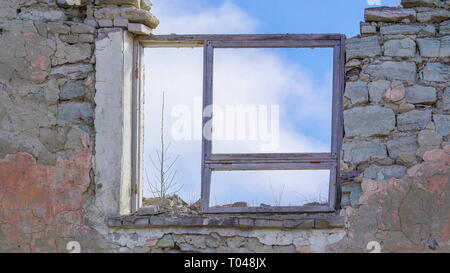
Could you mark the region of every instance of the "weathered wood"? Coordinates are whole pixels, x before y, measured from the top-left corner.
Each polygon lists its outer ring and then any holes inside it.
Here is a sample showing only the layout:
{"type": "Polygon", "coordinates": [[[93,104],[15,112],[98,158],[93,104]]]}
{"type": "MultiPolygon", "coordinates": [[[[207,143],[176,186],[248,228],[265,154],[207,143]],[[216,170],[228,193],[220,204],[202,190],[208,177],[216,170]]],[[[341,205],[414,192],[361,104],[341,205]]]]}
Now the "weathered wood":
{"type": "Polygon", "coordinates": [[[328,170],[335,167],[337,163],[333,162],[331,163],[243,163],[221,164],[207,164],[205,165],[213,171],[239,171],[262,170],[328,170]]]}
{"type": "Polygon", "coordinates": [[[216,41],[213,41],[213,47],[216,48],[326,48],[333,47],[335,43],[335,40],[275,40],[259,41],[261,40],[225,41],[220,40],[216,41]]]}
{"type": "Polygon", "coordinates": [[[234,153],[230,154],[212,154],[210,158],[212,160],[238,160],[245,159],[243,160],[260,159],[282,159],[291,158],[293,159],[298,158],[319,159],[326,158],[330,158],[337,159],[330,153],[247,153],[243,154],[239,153],[234,153]]]}
{"type": "Polygon", "coordinates": [[[143,66],[142,62],[143,58],[143,47],[139,41],[135,40],[133,46],[133,60],[132,93],[132,138],[131,142],[132,148],[131,155],[132,153],[131,164],[132,168],[131,173],[131,212],[136,212],[141,205],[143,195],[142,190],[143,148],[143,113],[142,109],[143,103],[143,88],[144,80],[142,79],[143,71],[143,66]]]}
{"type": "MultiPolygon", "coordinates": [[[[201,209],[202,211],[206,210],[209,206],[210,194],[211,174],[211,170],[206,164],[206,158],[210,157],[212,150],[212,144],[210,138],[205,138],[205,134],[203,131],[207,124],[212,118],[212,116],[202,116],[202,164],[201,187],[201,209]]],[[[203,97],[203,109],[210,107],[213,103],[213,94],[212,90],[213,86],[213,69],[214,55],[213,48],[210,42],[206,42],[204,48],[204,70],[203,97]]]]}
{"type": "Polygon", "coordinates": [[[147,47],[203,47],[206,41],[210,41],[215,48],[264,48],[268,47],[277,48],[319,48],[334,47],[335,41],[339,41],[341,38],[341,34],[240,34],[238,35],[148,35],[138,36],[138,39],[147,47]]]}
{"type": "Polygon", "coordinates": [[[182,41],[184,40],[178,41],[167,41],[161,40],[163,41],[157,40],[142,40],[141,42],[145,47],[150,48],[191,48],[204,47],[204,41],[182,41]]]}
{"type": "Polygon", "coordinates": [[[244,40],[253,41],[275,41],[308,40],[333,40],[340,41],[342,36],[341,34],[211,34],[213,35],[205,34],[184,34],[180,35],[174,34],[168,35],[150,35],[137,37],[142,41],[210,41],[240,41],[244,40]]]}
{"type": "Polygon", "coordinates": [[[250,163],[310,163],[314,164],[323,163],[331,163],[336,162],[337,158],[336,156],[332,156],[331,153],[306,153],[270,154],[262,153],[260,154],[213,154],[205,161],[209,164],[224,164],[243,163],[241,162],[250,163]]]}

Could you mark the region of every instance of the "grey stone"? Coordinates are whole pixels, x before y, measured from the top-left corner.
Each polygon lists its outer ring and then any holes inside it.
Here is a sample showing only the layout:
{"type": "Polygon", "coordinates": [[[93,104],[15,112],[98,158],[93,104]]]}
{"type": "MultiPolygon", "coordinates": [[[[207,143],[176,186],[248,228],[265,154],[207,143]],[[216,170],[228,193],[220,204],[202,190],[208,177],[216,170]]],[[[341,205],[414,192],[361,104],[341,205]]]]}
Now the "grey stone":
{"type": "Polygon", "coordinates": [[[360,30],[361,34],[376,34],[377,30],[376,26],[375,26],[371,24],[365,23],[361,23],[360,26],[360,30]]]}
{"type": "Polygon", "coordinates": [[[96,21],[103,19],[108,19],[112,20],[115,18],[121,17],[120,16],[120,14],[121,8],[120,8],[116,6],[109,6],[102,8],[98,8],[94,10],[94,17],[98,20],[96,21]]]}
{"type": "Polygon", "coordinates": [[[70,31],[70,27],[62,23],[55,22],[51,22],[47,24],[47,31],[51,33],[60,34],[65,34],[69,32],[70,31]]]}
{"type": "Polygon", "coordinates": [[[350,100],[352,104],[357,104],[366,103],[368,100],[368,90],[367,83],[365,82],[359,81],[357,82],[348,82],[346,85],[345,92],[344,96],[350,100]]]}
{"type": "Polygon", "coordinates": [[[368,21],[391,22],[399,22],[405,19],[415,20],[416,16],[416,11],[413,9],[408,9],[393,7],[377,7],[373,8],[365,8],[365,20],[368,21]]]}
{"type": "Polygon", "coordinates": [[[400,153],[409,152],[415,152],[419,148],[416,137],[414,136],[400,136],[402,137],[397,137],[388,141],[387,142],[386,144],[388,151],[389,156],[394,159],[398,157],[400,153]]]}
{"type": "Polygon", "coordinates": [[[420,74],[421,78],[426,81],[445,82],[446,82],[450,81],[450,65],[449,65],[442,63],[428,63],[423,69],[420,74]]]}
{"type": "Polygon", "coordinates": [[[440,41],[439,39],[431,38],[427,38],[423,39],[417,39],[420,55],[426,57],[437,57],[439,56],[440,46],[440,41]]]}
{"type": "Polygon", "coordinates": [[[71,32],[75,34],[95,34],[95,27],[85,24],[77,23],[71,26],[71,32]]]}
{"type": "Polygon", "coordinates": [[[398,115],[397,119],[397,123],[398,129],[401,131],[412,130],[420,130],[425,129],[429,122],[431,122],[431,110],[414,110],[398,115]]]}
{"type": "Polygon", "coordinates": [[[445,21],[440,24],[439,31],[440,34],[445,35],[450,34],[450,21],[445,21]]]}
{"type": "Polygon", "coordinates": [[[47,28],[47,24],[43,22],[34,22],[34,23],[39,34],[44,37],[47,37],[48,33],[47,28]]]}
{"type": "Polygon", "coordinates": [[[390,40],[384,43],[384,53],[386,56],[401,57],[414,57],[415,55],[416,50],[416,46],[415,42],[411,39],[409,38],[405,38],[407,39],[397,40],[390,40]]]}
{"type": "Polygon", "coordinates": [[[377,78],[381,78],[395,80],[401,80],[414,82],[416,79],[416,64],[412,62],[401,62],[387,61],[380,64],[374,64],[370,65],[366,68],[365,72],[373,77],[377,78]]]}
{"type": "Polygon", "coordinates": [[[100,5],[106,6],[111,5],[128,5],[133,6],[137,8],[141,8],[140,7],[141,0],[97,0],[97,4],[100,5]]]}
{"type": "Polygon", "coordinates": [[[383,35],[388,35],[407,34],[418,34],[435,35],[436,31],[436,29],[434,25],[411,25],[399,24],[396,24],[392,25],[384,26],[380,27],[380,33],[383,35]]]}
{"type": "Polygon", "coordinates": [[[150,205],[143,207],[139,208],[139,209],[137,213],[139,215],[156,215],[161,214],[160,210],[159,210],[158,206],[154,205],[150,205]]]}
{"type": "Polygon", "coordinates": [[[60,99],[68,100],[77,98],[81,98],[84,97],[85,93],[85,89],[83,85],[81,83],[77,82],[67,82],[61,89],[60,95],[60,99]]]}
{"type": "Polygon", "coordinates": [[[450,37],[443,37],[441,38],[431,38],[417,39],[417,44],[418,42],[419,49],[421,56],[426,57],[449,57],[450,55],[450,37]]]}
{"type": "Polygon", "coordinates": [[[410,167],[416,164],[417,164],[417,159],[416,152],[403,152],[399,154],[397,159],[397,163],[405,166],[410,167]]]}
{"type": "Polygon", "coordinates": [[[433,116],[433,117],[436,127],[436,131],[442,136],[446,136],[450,135],[450,115],[437,114],[433,116]]]}
{"type": "Polygon", "coordinates": [[[349,204],[345,204],[348,205],[354,206],[358,204],[360,196],[361,196],[363,192],[362,191],[361,184],[359,183],[344,183],[341,188],[342,194],[348,194],[349,196],[349,204]]]}
{"type": "Polygon", "coordinates": [[[441,148],[438,146],[422,146],[417,150],[416,155],[417,156],[418,156],[422,158],[423,158],[423,157],[425,153],[425,152],[430,151],[441,148]]]}
{"type": "Polygon", "coordinates": [[[44,7],[36,7],[22,8],[20,14],[19,12],[18,17],[25,20],[42,21],[66,21],[66,17],[63,11],[46,7],[42,6],[44,7]]]}
{"type": "Polygon", "coordinates": [[[437,92],[435,88],[431,87],[422,86],[418,85],[414,85],[414,86],[406,88],[406,99],[408,103],[412,103],[414,104],[421,103],[426,104],[431,103],[435,103],[437,99],[437,92]]]}
{"type": "Polygon", "coordinates": [[[66,77],[70,80],[75,80],[82,79],[86,78],[88,73],[93,71],[94,70],[92,65],[90,64],[71,64],[67,65],[64,65],[55,67],[51,69],[50,75],[62,77],[66,77]]]}
{"type": "Polygon", "coordinates": [[[358,107],[354,108],[344,111],[344,123],[345,133],[347,137],[360,136],[388,135],[395,127],[395,114],[391,109],[378,106],[374,106],[358,107]]]}
{"type": "MultiPolygon", "coordinates": [[[[58,65],[66,63],[76,63],[90,58],[92,54],[92,46],[89,44],[73,44],[75,45],[70,45],[66,46],[62,45],[58,45],[58,49],[55,55],[58,59],[58,65]]],[[[76,39],[78,42],[78,37],[76,39]]]]}
{"type": "Polygon", "coordinates": [[[54,128],[42,127],[43,128],[39,128],[39,140],[45,147],[48,151],[52,152],[56,152],[64,149],[65,141],[65,136],[63,130],[58,130],[54,128]]]}
{"type": "Polygon", "coordinates": [[[442,57],[450,57],[450,36],[444,36],[446,37],[441,37],[440,52],[439,56],[442,57]]]}
{"type": "Polygon", "coordinates": [[[67,122],[78,121],[92,122],[94,112],[92,107],[89,103],[85,102],[69,102],[65,103],[59,104],[57,117],[59,121],[67,122]]]}
{"type": "Polygon", "coordinates": [[[16,18],[17,16],[17,9],[9,8],[1,8],[1,5],[0,7],[0,18],[3,20],[11,20],[16,18]]]}
{"type": "Polygon", "coordinates": [[[436,132],[432,130],[422,130],[419,134],[417,140],[420,146],[430,146],[439,147],[442,142],[443,139],[441,135],[440,135],[436,132]]]}
{"type": "Polygon", "coordinates": [[[402,6],[407,8],[414,7],[438,7],[441,5],[439,5],[441,1],[439,0],[402,0],[401,2],[402,6]]]}
{"type": "Polygon", "coordinates": [[[446,88],[443,94],[442,99],[442,109],[448,111],[450,111],[450,87],[446,88]]]}
{"type": "Polygon", "coordinates": [[[386,92],[390,87],[390,82],[385,80],[379,80],[377,81],[373,81],[368,84],[369,95],[371,103],[372,102],[380,103],[383,101],[383,97],[386,92]]]}
{"type": "Polygon", "coordinates": [[[80,34],[78,38],[78,42],[83,43],[93,43],[95,40],[94,35],[90,34],[80,34]]]}
{"type": "Polygon", "coordinates": [[[73,0],[58,0],[56,1],[58,5],[58,6],[65,7],[65,8],[70,7],[79,7],[84,6],[86,5],[88,1],[86,0],[75,1],[73,0]]]}
{"type": "Polygon", "coordinates": [[[175,246],[175,242],[172,235],[170,234],[166,234],[157,242],[157,246],[161,248],[173,248],[175,246]]]}
{"type": "Polygon", "coordinates": [[[115,18],[113,21],[114,28],[115,27],[126,27],[124,28],[128,27],[129,21],[129,20],[121,18],[115,18]]]}
{"type": "Polygon", "coordinates": [[[355,164],[357,164],[371,160],[381,160],[387,158],[386,146],[382,141],[378,140],[374,140],[372,141],[355,141],[347,142],[343,144],[343,150],[344,154],[343,159],[345,162],[349,162],[355,164]]]}
{"type": "Polygon", "coordinates": [[[381,47],[379,42],[379,38],[375,36],[359,38],[353,38],[346,41],[346,54],[347,60],[354,58],[361,58],[372,57],[381,55],[381,47]]]}
{"type": "Polygon", "coordinates": [[[109,19],[101,19],[99,20],[98,21],[99,27],[112,27],[113,25],[113,20],[109,19]]]}
{"type": "Polygon", "coordinates": [[[151,28],[151,29],[155,29],[159,24],[159,20],[151,13],[145,10],[132,8],[122,8],[120,13],[120,17],[127,19],[132,23],[140,23],[145,25],[151,28]]]}
{"type": "Polygon", "coordinates": [[[450,10],[444,9],[431,9],[433,10],[429,10],[417,13],[417,21],[422,22],[441,22],[449,19],[450,17],[450,10]]]}
{"type": "MultiPolygon", "coordinates": [[[[66,43],[70,44],[74,44],[78,43],[79,39],[79,36],[74,34],[69,34],[67,35],[61,35],[59,36],[60,40],[66,43]]],[[[58,57],[59,56],[61,60],[63,60],[62,54],[60,53],[59,53],[58,57]]],[[[64,51],[62,50],[59,51],[62,52],[64,51]]],[[[64,61],[60,61],[62,62],[64,61]]]]}
{"type": "Polygon", "coordinates": [[[365,178],[374,179],[378,179],[380,180],[394,178],[402,178],[406,173],[406,167],[398,165],[386,166],[371,165],[364,171],[363,175],[365,178]]]}
{"type": "Polygon", "coordinates": [[[65,150],[69,150],[78,151],[82,149],[83,148],[83,144],[81,140],[81,137],[82,131],[80,128],[76,127],[72,127],[67,134],[66,140],[64,148],[65,150]]]}

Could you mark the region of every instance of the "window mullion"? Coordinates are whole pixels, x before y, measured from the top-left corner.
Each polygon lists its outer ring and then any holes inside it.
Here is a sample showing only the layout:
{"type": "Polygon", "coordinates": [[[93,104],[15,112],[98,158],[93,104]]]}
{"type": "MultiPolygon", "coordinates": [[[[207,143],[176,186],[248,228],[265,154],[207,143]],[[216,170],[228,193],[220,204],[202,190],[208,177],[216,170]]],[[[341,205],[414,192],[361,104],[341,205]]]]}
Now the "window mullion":
{"type": "Polygon", "coordinates": [[[206,160],[209,159],[212,151],[211,132],[205,132],[208,134],[205,136],[204,128],[206,128],[208,123],[212,120],[212,115],[206,116],[204,115],[205,109],[212,106],[213,100],[213,60],[214,56],[213,47],[210,41],[205,41],[204,48],[204,70],[203,81],[203,106],[202,129],[202,161],[201,194],[201,210],[204,211],[209,208],[210,193],[211,177],[211,170],[206,164],[206,160]]]}

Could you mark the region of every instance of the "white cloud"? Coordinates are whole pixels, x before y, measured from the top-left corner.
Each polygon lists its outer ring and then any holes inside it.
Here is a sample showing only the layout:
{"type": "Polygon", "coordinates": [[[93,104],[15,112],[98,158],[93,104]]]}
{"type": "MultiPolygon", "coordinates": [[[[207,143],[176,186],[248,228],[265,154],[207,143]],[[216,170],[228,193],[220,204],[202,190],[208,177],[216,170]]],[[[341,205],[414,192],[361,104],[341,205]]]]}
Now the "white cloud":
{"type": "MultiPolygon", "coordinates": [[[[216,51],[214,103],[225,104],[281,104],[282,115],[280,125],[280,152],[322,152],[329,149],[329,144],[300,132],[300,129],[310,126],[311,120],[316,123],[329,121],[331,102],[326,101],[330,76],[325,74],[323,79],[315,79],[309,71],[274,52],[258,49],[216,51]]],[[[192,105],[195,98],[202,97],[202,49],[146,49],[146,95],[145,148],[146,158],[156,155],[154,150],[159,144],[161,90],[166,92],[166,135],[169,136],[171,126],[175,120],[170,117],[171,109],[178,104],[192,105]]],[[[154,0],[154,12],[162,21],[157,33],[245,33],[254,32],[259,23],[228,0],[218,7],[185,6],[191,5],[193,1],[171,0],[158,1],[154,0]]],[[[242,186],[242,192],[249,191],[248,202],[257,202],[253,196],[259,196],[259,202],[266,203],[270,202],[272,191],[268,186],[273,185],[273,192],[280,192],[283,184],[286,188],[286,193],[301,192],[306,196],[312,196],[318,193],[327,194],[328,172],[281,172],[281,176],[261,173],[245,177],[245,181],[236,181],[237,177],[233,174],[228,178],[223,176],[214,182],[212,196],[219,199],[219,203],[229,200],[238,201],[231,196],[238,186],[242,186]],[[276,183],[278,178],[283,183],[276,183]]],[[[185,185],[180,194],[184,200],[196,201],[193,195],[198,199],[200,191],[200,169],[201,141],[180,141],[172,143],[171,152],[181,156],[177,166],[178,172],[177,181],[185,185]]],[[[259,143],[247,142],[231,142],[216,143],[219,152],[259,152],[259,143]]],[[[296,195],[291,194],[290,200],[286,195],[286,202],[292,203],[296,195]]],[[[202,118],[198,115],[191,122],[200,123],[202,118]]],[[[153,168],[147,163],[150,173],[153,168]]],[[[199,108],[194,110],[201,113],[199,108]]]]}
{"type": "Polygon", "coordinates": [[[224,33],[228,34],[241,33],[250,33],[255,31],[258,24],[256,20],[240,9],[231,1],[226,1],[218,7],[201,7],[198,2],[181,0],[154,0],[154,7],[152,11],[158,17],[161,22],[159,27],[155,30],[155,34],[169,34],[173,33],[180,34],[217,34],[224,33]]]}

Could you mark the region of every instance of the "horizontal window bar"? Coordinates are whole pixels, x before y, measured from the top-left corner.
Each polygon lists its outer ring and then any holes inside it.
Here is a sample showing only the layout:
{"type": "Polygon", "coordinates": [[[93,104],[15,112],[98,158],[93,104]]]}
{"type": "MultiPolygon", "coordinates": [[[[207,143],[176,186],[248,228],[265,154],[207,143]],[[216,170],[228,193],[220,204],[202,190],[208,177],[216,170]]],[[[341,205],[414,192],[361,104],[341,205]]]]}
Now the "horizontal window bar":
{"type": "Polygon", "coordinates": [[[343,36],[342,34],[218,34],[214,35],[204,34],[187,34],[183,35],[171,34],[169,35],[157,35],[139,36],[138,38],[141,42],[150,41],[206,41],[204,40],[217,41],[221,40],[224,41],[240,41],[244,40],[253,41],[269,41],[278,40],[282,41],[297,40],[297,41],[304,40],[329,40],[340,41],[343,36]]]}
{"type": "Polygon", "coordinates": [[[224,41],[221,40],[217,41],[213,41],[211,42],[214,48],[331,48],[335,47],[337,41],[333,40],[266,40],[253,40],[231,41],[224,41]]]}
{"type": "Polygon", "coordinates": [[[202,47],[204,46],[204,42],[203,40],[197,41],[174,41],[154,40],[142,40],[141,43],[144,47],[151,48],[189,48],[202,47]]]}
{"type": "Polygon", "coordinates": [[[212,160],[233,159],[237,160],[242,159],[250,159],[279,158],[283,159],[288,158],[305,158],[309,159],[309,158],[313,159],[320,158],[337,158],[330,153],[247,153],[243,154],[212,154],[211,157],[212,160]]]}
{"type": "Polygon", "coordinates": [[[214,164],[225,163],[280,163],[284,162],[289,163],[333,163],[337,162],[337,157],[332,155],[331,153],[294,153],[288,154],[280,153],[266,154],[260,153],[262,154],[213,154],[208,158],[206,158],[206,163],[214,164]]]}
{"type": "Polygon", "coordinates": [[[309,163],[311,162],[305,163],[291,163],[283,162],[281,163],[206,163],[206,167],[213,171],[217,171],[252,170],[325,170],[330,169],[336,166],[337,162],[329,163],[324,163],[320,162],[316,163],[315,162],[309,163]]]}
{"type": "Polygon", "coordinates": [[[315,206],[299,206],[281,207],[283,206],[277,207],[225,207],[227,208],[219,207],[211,207],[207,208],[202,212],[207,213],[305,213],[334,212],[334,209],[327,205],[319,205],[315,206]]]}

